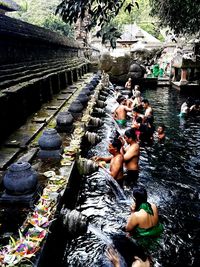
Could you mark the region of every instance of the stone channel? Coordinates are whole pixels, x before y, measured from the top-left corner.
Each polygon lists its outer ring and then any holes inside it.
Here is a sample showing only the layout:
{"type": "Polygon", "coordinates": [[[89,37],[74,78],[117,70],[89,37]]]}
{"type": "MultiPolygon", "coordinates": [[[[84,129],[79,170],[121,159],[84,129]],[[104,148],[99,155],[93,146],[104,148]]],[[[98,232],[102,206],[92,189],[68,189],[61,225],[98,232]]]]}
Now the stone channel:
{"type": "MultiPolygon", "coordinates": [[[[24,261],[26,262],[28,256],[21,253],[22,247],[31,245],[27,243],[31,240],[32,249],[29,257],[37,255],[30,260],[34,262],[34,266],[43,266],[47,248],[46,243],[51,243],[54,238],[56,226],[56,236],[58,233],[59,217],[60,211],[64,204],[67,209],[71,210],[75,207],[77,194],[78,194],[81,175],[92,172],[99,167],[91,161],[81,158],[81,146],[93,145],[99,141],[99,137],[91,131],[102,124],[100,118],[104,113],[103,109],[106,91],[101,82],[99,74],[87,73],[80,79],[64,89],[49,102],[43,105],[41,109],[27,120],[27,123],[20,128],[11,135],[0,148],[1,190],[0,202],[1,208],[0,215],[2,223],[0,233],[1,242],[4,246],[0,253],[4,263],[17,265],[24,261]],[[34,197],[29,199],[31,201],[24,201],[19,192],[12,193],[8,185],[6,189],[5,186],[9,179],[4,177],[13,171],[18,172],[18,183],[21,178],[18,171],[23,169],[22,176],[26,177],[26,172],[27,168],[37,173],[39,183],[34,197]],[[55,155],[55,149],[48,143],[55,139],[55,135],[58,140],[59,146],[55,155]],[[37,238],[32,237],[36,234],[37,238]],[[3,187],[2,178],[4,183],[3,187]]],[[[60,243],[64,242],[64,237],[60,243]]]]}

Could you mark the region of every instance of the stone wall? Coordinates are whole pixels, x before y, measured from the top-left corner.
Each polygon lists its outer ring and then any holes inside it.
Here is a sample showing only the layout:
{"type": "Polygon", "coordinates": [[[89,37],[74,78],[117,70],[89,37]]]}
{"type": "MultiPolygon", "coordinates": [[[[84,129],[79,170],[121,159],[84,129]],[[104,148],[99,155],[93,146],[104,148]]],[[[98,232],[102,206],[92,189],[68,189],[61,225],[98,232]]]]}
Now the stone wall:
{"type": "Polygon", "coordinates": [[[0,63],[5,64],[21,62],[51,58],[56,58],[66,56],[72,57],[77,56],[83,56],[83,48],[73,40],[72,40],[61,35],[37,26],[32,25],[6,16],[4,15],[0,15],[0,63]]]}
{"type": "Polygon", "coordinates": [[[53,95],[58,93],[69,85],[76,81],[89,71],[89,61],[85,56],[85,48],[81,47],[80,44],[75,41],[48,30],[8,17],[4,15],[0,15],[0,105],[0,119],[2,127],[0,134],[0,142],[16,129],[25,123],[28,116],[40,109],[41,105],[52,99],[53,95]]]}

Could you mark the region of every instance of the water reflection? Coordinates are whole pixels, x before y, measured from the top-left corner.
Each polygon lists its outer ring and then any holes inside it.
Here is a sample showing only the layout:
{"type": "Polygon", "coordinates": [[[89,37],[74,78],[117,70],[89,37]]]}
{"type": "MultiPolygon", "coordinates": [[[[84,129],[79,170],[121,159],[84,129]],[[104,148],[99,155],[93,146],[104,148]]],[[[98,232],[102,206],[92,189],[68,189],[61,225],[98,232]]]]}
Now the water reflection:
{"type": "MultiPolygon", "coordinates": [[[[165,230],[161,240],[159,249],[151,254],[155,266],[200,266],[199,254],[200,250],[199,246],[200,242],[200,218],[199,214],[200,206],[199,197],[200,144],[200,118],[189,118],[184,125],[180,127],[179,109],[184,99],[179,93],[171,89],[165,88],[159,88],[156,90],[146,90],[142,95],[149,100],[154,109],[155,123],[156,126],[163,123],[167,126],[166,132],[167,138],[165,144],[154,143],[151,147],[141,147],[139,184],[144,185],[148,191],[149,201],[155,203],[158,207],[165,230]]],[[[132,200],[130,190],[125,190],[127,201],[117,202],[116,196],[111,189],[105,178],[102,174],[96,173],[87,177],[83,177],[78,205],[78,209],[89,218],[91,224],[100,229],[108,237],[114,233],[120,233],[130,212],[129,205],[132,200]]],[[[67,245],[65,257],[63,262],[65,266],[103,266],[101,260],[104,255],[106,244],[103,240],[99,240],[92,232],[73,240],[67,245]]],[[[101,156],[107,155],[107,144],[114,133],[113,124],[108,115],[104,120],[104,124],[98,132],[103,138],[102,142],[90,149],[87,153],[88,158],[97,154],[101,156]]]]}

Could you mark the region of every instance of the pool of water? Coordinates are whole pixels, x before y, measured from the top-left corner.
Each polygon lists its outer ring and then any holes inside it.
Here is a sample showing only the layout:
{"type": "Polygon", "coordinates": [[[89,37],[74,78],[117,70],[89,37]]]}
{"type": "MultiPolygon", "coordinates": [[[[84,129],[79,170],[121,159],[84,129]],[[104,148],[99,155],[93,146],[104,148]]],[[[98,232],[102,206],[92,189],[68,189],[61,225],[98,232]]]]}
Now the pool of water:
{"type": "MultiPolygon", "coordinates": [[[[147,190],[150,202],[156,203],[159,208],[160,217],[165,229],[160,242],[159,248],[151,255],[155,266],[200,266],[200,261],[199,257],[200,253],[200,214],[199,216],[200,205],[199,199],[200,185],[200,117],[188,118],[187,121],[182,121],[178,116],[181,104],[186,98],[178,93],[180,92],[167,88],[157,88],[157,90],[147,90],[142,93],[143,97],[148,99],[154,110],[155,122],[156,127],[161,123],[166,124],[166,132],[167,138],[164,144],[160,144],[156,142],[150,147],[142,147],[140,158],[140,171],[138,184],[145,186],[147,190]]],[[[109,237],[115,233],[120,233],[130,213],[129,205],[131,201],[131,189],[126,188],[125,193],[127,197],[127,201],[120,201],[118,197],[113,192],[109,183],[105,177],[106,175],[102,171],[83,178],[78,201],[77,209],[89,218],[89,222],[99,230],[105,238],[101,238],[89,231],[83,236],[81,236],[67,243],[65,254],[63,258],[63,266],[104,266],[106,257],[104,253],[108,242],[105,237],[109,237]]],[[[90,148],[86,155],[88,158],[94,155],[108,155],[107,148],[109,140],[113,135],[115,126],[110,117],[104,117],[104,125],[97,131],[99,135],[103,137],[102,141],[94,147],[90,148]]],[[[105,266],[110,266],[108,261],[105,266]]]]}

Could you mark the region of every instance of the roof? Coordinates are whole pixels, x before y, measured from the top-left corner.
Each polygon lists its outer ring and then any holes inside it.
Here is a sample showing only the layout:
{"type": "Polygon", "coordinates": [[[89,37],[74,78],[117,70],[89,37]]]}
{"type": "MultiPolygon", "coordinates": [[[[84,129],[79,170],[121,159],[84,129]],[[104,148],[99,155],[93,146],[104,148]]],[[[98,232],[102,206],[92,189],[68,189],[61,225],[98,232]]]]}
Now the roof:
{"type": "Polygon", "coordinates": [[[16,11],[20,9],[19,5],[12,0],[0,0],[0,9],[2,9],[6,11],[16,11]]]}
{"type": "Polygon", "coordinates": [[[153,36],[141,28],[136,24],[126,24],[128,25],[124,25],[124,32],[121,37],[121,39],[116,40],[119,42],[127,42],[132,40],[136,40],[135,43],[141,37],[143,42],[161,43],[158,39],[153,36]]]}
{"type": "Polygon", "coordinates": [[[121,36],[121,38],[117,40],[120,44],[121,42],[126,43],[124,42],[128,43],[134,43],[138,41],[131,32],[127,31],[125,31],[121,36]]]}

